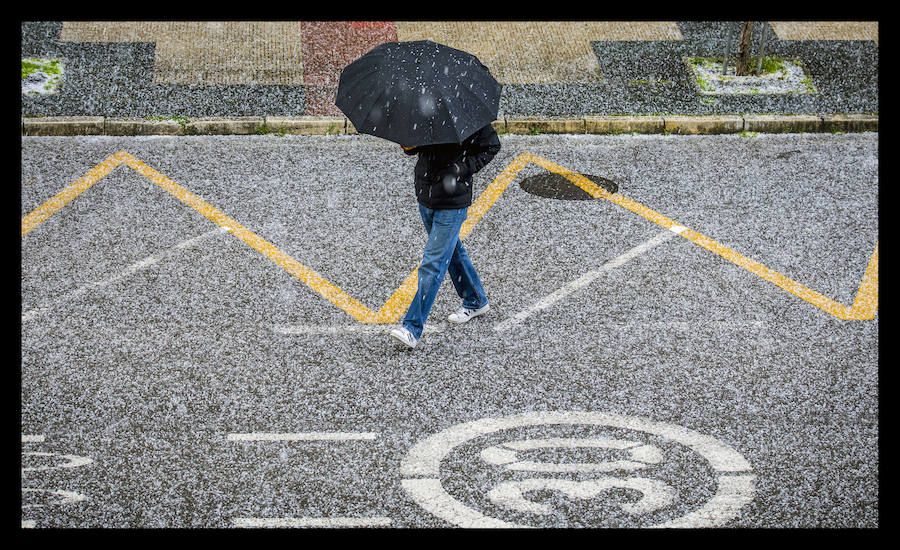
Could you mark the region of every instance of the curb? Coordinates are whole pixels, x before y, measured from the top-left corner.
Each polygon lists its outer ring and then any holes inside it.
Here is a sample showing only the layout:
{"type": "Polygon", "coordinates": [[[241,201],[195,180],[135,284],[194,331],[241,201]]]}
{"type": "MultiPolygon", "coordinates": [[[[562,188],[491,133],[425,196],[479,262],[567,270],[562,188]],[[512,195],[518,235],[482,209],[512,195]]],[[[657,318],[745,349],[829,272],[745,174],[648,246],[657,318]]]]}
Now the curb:
{"type": "MultiPolygon", "coordinates": [[[[492,123],[498,133],[530,135],[545,134],[671,134],[694,135],[731,134],[741,132],[778,133],[878,132],[878,115],[856,114],[818,114],[814,115],[623,115],[570,117],[518,117],[501,119],[492,123]]],[[[305,116],[295,117],[273,116],[187,118],[183,117],[118,117],[86,116],[82,117],[22,117],[21,136],[71,136],[94,135],[128,136],[169,135],[250,135],[255,134],[334,135],[358,133],[347,118],[340,116],[305,116]]]]}

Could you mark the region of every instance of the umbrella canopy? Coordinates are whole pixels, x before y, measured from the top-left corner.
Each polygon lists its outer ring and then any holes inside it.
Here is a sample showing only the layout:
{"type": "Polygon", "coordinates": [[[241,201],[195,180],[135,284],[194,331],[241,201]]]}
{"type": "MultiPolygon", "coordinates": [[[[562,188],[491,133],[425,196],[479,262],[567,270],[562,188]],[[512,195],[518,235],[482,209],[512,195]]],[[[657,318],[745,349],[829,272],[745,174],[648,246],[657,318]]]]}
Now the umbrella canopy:
{"type": "Polygon", "coordinates": [[[335,103],[360,132],[377,136],[408,147],[445,143],[459,143],[497,118],[501,86],[475,55],[427,40],[415,41],[382,43],[344,68],[341,73],[335,103]]]}

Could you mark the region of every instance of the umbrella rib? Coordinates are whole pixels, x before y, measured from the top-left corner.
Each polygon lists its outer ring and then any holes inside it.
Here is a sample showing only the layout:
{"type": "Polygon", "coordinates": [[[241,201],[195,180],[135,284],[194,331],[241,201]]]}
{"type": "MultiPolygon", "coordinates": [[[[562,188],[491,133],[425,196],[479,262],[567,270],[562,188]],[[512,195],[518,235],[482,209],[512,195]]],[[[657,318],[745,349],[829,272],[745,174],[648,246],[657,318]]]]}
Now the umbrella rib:
{"type": "Polygon", "coordinates": [[[448,102],[446,97],[441,97],[440,101],[436,102],[441,106],[439,108],[443,110],[446,114],[445,120],[451,122],[451,128],[453,132],[457,139],[457,142],[462,142],[467,136],[461,136],[456,125],[454,119],[453,121],[454,116],[450,109],[448,102]]]}
{"type": "MultiPolygon", "coordinates": [[[[372,107],[382,101],[383,99],[390,90],[383,89],[376,95],[374,94],[371,96],[376,98],[370,103],[368,108],[365,111],[365,116],[361,122],[361,126],[364,126],[366,122],[371,120],[370,116],[372,112],[372,107]]],[[[389,119],[387,115],[387,110],[382,102],[382,116],[380,121],[372,121],[374,123],[373,131],[384,123],[386,129],[388,126],[389,119]]]]}
{"type": "Polygon", "coordinates": [[[479,94],[471,89],[465,82],[459,82],[463,90],[467,95],[473,98],[478,105],[490,111],[493,110],[492,106],[486,103],[485,98],[479,97],[479,94]]]}
{"type": "Polygon", "coordinates": [[[340,85],[342,102],[338,106],[359,130],[396,142],[408,141],[407,146],[464,141],[487,117],[491,123],[496,116],[498,84],[488,72],[484,81],[479,71],[484,68],[473,54],[425,40],[400,43],[384,43],[351,64],[357,64],[368,56],[374,55],[358,69],[342,74],[340,85]],[[469,86],[474,83],[478,86],[474,90],[469,86]],[[472,71],[471,75],[463,76],[467,71],[472,71]]]}
{"type": "MultiPolygon", "coordinates": [[[[413,124],[417,125],[418,122],[412,123],[418,113],[418,106],[413,102],[408,102],[405,106],[407,115],[406,120],[408,120],[411,125],[413,124]]],[[[413,131],[417,129],[415,126],[411,126],[410,130],[413,131]]],[[[415,143],[410,145],[416,145],[415,143]]]]}
{"type": "MultiPolygon", "coordinates": [[[[473,114],[474,109],[465,107],[473,102],[476,104],[475,109],[483,109],[488,112],[494,111],[491,106],[486,104],[476,93],[469,89],[465,82],[459,82],[459,86],[461,93],[453,100],[459,102],[462,106],[457,111],[458,115],[466,120],[471,120],[471,117],[467,116],[473,114]],[[472,99],[467,101],[462,97],[463,93],[472,99]]],[[[462,125],[454,124],[454,130],[460,143],[471,135],[461,135],[459,129],[462,125]]],[[[447,112],[453,117],[448,107],[447,112]]]]}
{"type": "MultiPolygon", "coordinates": [[[[356,96],[357,91],[362,89],[362,100],[366,99],[365,90],[367,85],[366,78],[373,74],[380,72],[381,69],[372,67],[367,67],[365,71],[361,71],[352,75],[344,81],[344,86],[347,91],[344,96],[348,98],[356,96]]],[[[358,107],[362,101],[358,101],[354,103],[354,107],[358,107]]],[[[348,119],[350,114],[345,111],[345,114],[348,114],[348,119]]]]}

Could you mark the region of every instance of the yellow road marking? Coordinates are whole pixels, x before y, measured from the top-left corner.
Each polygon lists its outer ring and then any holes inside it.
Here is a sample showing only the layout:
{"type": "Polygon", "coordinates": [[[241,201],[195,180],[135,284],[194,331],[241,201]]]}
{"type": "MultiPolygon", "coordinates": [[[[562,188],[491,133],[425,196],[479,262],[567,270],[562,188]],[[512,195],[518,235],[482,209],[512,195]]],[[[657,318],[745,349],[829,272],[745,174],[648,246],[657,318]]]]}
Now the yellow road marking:
{"type": "Polygon", "coordinates": [[[853,305],[847,313],[846,319],[862,320],[869,320],[875,317],[878,307],[878,242],[868,264],[858,291],[853,305]]]}
{"type": "Polygon", "coordinates": [[[318,274],[240,224],[173,181],[129,154],[120,151],[126,164],[205,216],[219,225],[228,228],[238,238],[302,281],[359,321],[367,320],[373,314],[369,309],[318,274]]]}
{"type": "Polygon", "coordinates": [[[52,198],[23,218],[22,225],[22,236],[24,236],[93,185],[108,174],[122,162],[118,152],[96,166],[83,176],[65,188],[52,198]]]}
{"type": "MultiPolygon", "coordinates": [[[[871,258],[860,286],[853,306],[849,307],[833,300],[693,230],[687,228],[678,232],[684,238],[720,256],[837,317],[846,320],[868,320],[874,318],[878,308],[878,242],[871,258]]],[[[563,168],[547,160],[535,157],[534,162],[548,170],[562,175],[596,198],[603,198],[640,215],[668,229],[680,224],[628,198],[618,194],[611,194],[582,175],[563,168]]]]}
{"type": "MultiPolygon", "coordinates": [[[[523,153],[517,157],[502,171],[469,208],[467,218],[460,229],[460,239],[464,239],[496,201],[518,174],[532,159],[531,154],[523,153]]],[[[398,289],[387,301],[375,316],[372,322],[381,323],[397,323],[405,313],[415,295],[417,288],[417,269],[414,269],[398,289]]]]}
{"type": "Polygon", "coordinates": [[[367,321],[374,315],[372,311],[321,276],[283,252],[242,225],[173,181],[126,152],[120,150],[23,219],[22,228],[23,237],[54,213],[109,173],[112,169],[121,164],[125,164],[161,187],[174,196],[220,226],[228,228],[232,234],[306,284],[359,321],[367,321]]]}
{"type": "MultiPolygon", "coordinates": [[[[413,270],[377,313],[373,311],[318,274],[189,191],[125,151],[119,151],[105,160],[25,217],[22,222],[23,237],[121,164],[127,165],[215,223],[226,228],[238,238],[297,278],[358,321],[365,323],[396,323],[406,311],[417,289],[417,269],[413,270]]],[[[697,232],[682,226],[665,216],[618,193],[609,193],[583,176],[543,158],[523,152],[515,158],[494,180],[472,205],[460,232],[460,238],[465,238],[529,162],[563,176],[595,197],[608,200],[670,230],[677,229],[678,234],[697,245],[717,254],[836,317],[847,320],[868,320],[874,318],[878,308],[878,247],[877,243],[862,280],[853,305],[849,308],[697,232]]]]}

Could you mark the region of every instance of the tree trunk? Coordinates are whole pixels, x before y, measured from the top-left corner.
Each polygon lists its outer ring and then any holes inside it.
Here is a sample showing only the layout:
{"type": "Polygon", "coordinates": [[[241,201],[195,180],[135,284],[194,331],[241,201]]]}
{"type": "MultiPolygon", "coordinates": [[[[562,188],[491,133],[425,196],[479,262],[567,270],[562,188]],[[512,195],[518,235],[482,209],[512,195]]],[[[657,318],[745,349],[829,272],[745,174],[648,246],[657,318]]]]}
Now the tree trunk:
{"type": "Polygon", "coordinates": [[[736,76],[744,76],[748,74],[750,55],[751,40],[754,23],[753,21],[745,21],[742,26],[737,57],[736,72],[736,76]]]}

